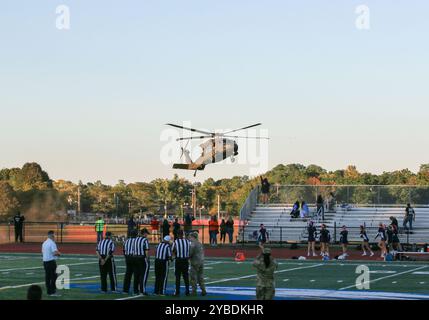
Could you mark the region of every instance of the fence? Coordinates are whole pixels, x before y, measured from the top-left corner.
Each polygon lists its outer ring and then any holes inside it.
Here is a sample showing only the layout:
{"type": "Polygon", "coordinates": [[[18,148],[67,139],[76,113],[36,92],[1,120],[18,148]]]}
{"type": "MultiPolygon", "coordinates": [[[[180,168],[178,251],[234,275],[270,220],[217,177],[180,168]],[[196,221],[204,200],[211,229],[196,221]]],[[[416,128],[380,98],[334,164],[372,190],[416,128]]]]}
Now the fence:
{"type": "MultiPolygon", "coordinates": [[[[53,230],[56,235],[56,241],[60,243],[96,243],[97,237],[95,230],[94,224],[64,223],[66,222],[25,222],[23,230],[23,237],[25,242],[37,243],[41,243],[46,239],[48,231],[53,230]]],[[[15,231],[13,223],[0,223],[0,244],[11,243],[15,242],[15,231]]],[[[105,228],[104,232],[111,231],[116,239],[124,239],[127,235],[127,225],[123,224],[108,224],[105,228]]],[[[205,224],[193,224],[192,231],[198,231],[200,240],[203,244],[210,244],[209,226],[205,224]]],[[[151,233],[148,237],[151,243],[155,244],[159,242],[162,235],[160,230],[153,231],[150,225],[143,224],[138,227],[141,229],[146,228],[151,233]]],[[[239,230],[238,221],[234,222],[234,229],[232,233],[232,243],[236,243],[239,230]]],[[[221,235],[219,232],[217,235],[217,242],[220,243],[221,235]]],[[[225,243],[230,243],[229,236],[227,233],[225,243]]],[[[172,235],[172,227],[170,230],[172,235]]]]}
{"type": "Polygon", "coordinates": [[[304,201],[308,203],[316,203],[318,195],[322,195],[323,199],[332,204],[345,204],[382,206],[397,205],[403,205],[410,203],[414,205],[429,206],[429,186],[401,185],[317,185],[313,186],[305,185],[272,185],[271,190],[270,202],[274,204],[277,203],[290,204],[296,201],[304,201]]]}

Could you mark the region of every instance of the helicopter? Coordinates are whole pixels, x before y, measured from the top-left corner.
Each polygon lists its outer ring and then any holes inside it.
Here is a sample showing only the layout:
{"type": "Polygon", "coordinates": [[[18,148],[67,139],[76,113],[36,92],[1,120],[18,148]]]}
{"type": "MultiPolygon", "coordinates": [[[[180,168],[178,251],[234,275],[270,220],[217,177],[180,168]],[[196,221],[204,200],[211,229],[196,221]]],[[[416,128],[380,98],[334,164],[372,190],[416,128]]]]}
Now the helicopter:
{"type": "Polygon", "coordinates": [[[193,132],[199,133],[204,135],[176,139],[176,141],[183,141],[198,140],[208,139],[200,145],[202,152],[200,157],[194,161],[190,158],[190,151],[185,148],[181,147],[182,154],[180,158],[185,157],[185,163],[177,163],[173,165],[173,169],[192,170],[194,171],[194,178],[198,171],[204,170],[207,165],[223,161],[229,157],[234,164],[235,158],[239,154],[238,151],[239,147],[235,139],[261,139],[269,140],[269,138],[261,137],[234,136],[229,134],[263,125],[260,123],[255,124],[223,133],[209,132],[204,130],[189,128],[174,124],[168,123],[166,125],[180,129],[187,130],[193,132]]]}

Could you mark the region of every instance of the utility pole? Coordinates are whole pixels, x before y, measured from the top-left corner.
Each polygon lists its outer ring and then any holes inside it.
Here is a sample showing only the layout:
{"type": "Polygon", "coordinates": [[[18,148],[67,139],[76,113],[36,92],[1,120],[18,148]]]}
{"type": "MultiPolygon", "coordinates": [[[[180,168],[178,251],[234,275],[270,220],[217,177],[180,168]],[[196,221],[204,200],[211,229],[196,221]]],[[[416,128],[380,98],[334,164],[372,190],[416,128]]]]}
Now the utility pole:
{"type": "Polygon", "coordinates": [[[218,214],[218,222],[220,219],[220,194],[218,194],[217,199],[218,214]]]}
{"type": "Polygon", "coordinates": [[[165,199],[164,207],[165,215],[164,213],[164,218],[167,218],[167,199],[165,199]]]}
{"type": "Polygon", "coordinates": [[[78,187],[77,196],[78,200],[77,201],[77,214],[80,214],[81,212],[81,191],[80,187],[78,187]]]}
{"type": "Polygon", "coordinates": [[[196,213],[197,207],[196,209],[197,202],[196,193],[196,189],[194,185],[193,194],[193,213],[194,217],[196,217],[196,213]]]}

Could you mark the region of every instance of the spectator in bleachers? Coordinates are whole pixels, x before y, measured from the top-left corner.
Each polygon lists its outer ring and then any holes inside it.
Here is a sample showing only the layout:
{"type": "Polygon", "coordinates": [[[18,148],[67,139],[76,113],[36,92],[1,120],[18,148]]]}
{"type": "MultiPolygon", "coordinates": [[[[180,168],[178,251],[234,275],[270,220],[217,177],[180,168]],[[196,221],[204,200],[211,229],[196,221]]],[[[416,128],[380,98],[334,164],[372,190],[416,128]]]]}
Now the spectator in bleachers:
{"type": "Polygon", "coordinates": [[[295,219],[299,217],[300,215],[300,205],[299,201],[296,201],[294,205],[290,214],[293,219],[295,219]]]}
{"type": "Polygon", "coordinates": [[[261,175],[260,180],[261,178],[261,184],[262,202],[263,204],[267,205],[269,201],[270,185],[270,184],[267,178],[263,178],[261,175]]]}
{"type": "Polygon", "coordinates": [[[317,234],[317,230],[314,224],[311,220],[307,228],[308,232],[308,255],[306,256],[310,257],[312,252],[313,257],[316,257],[315,245],[317,234]]]}
{"type": "Polygon", "coordinates": [[[415,221],[415,212],[410,203],[408,203],[406,208],[405,211],[405,215],[403,223],[403,227],[406,229],[411,231],[413,228],[413,221],[415,221]],[[407,224],[409,224],[409,228],[408,229],[407,224]]]}
{"type": "Polygon", "coordinates": [[[371,249],[369,243],[369,238],[367,235],[366,230],[364,226],[360,226],[360,237],[361,237],[363,242],[362,244],[362,248],[363,252],[362,256],[367,256],[367,251],[369,251],[371,257],[374,256],[374,252],[371,249]]]}
{"type": "Polygon", "coordinates": [[[348,256],[347,252],[348,244],[348,231],[346,226],[345,225],[342,227],[342,231],[340,233],[340,243],[342,247],[343,255],[344,256],[348,256]]]}
{"type": "Polygon", "coordinates": [[[260,246],[262,246],[269,242],[269,234],[266,229],[264,225],[265,224],[261,224],[258,236],[257,243],[260,246]]]}
{"type": "Polygon", "coordinates": [[[329,257],[329,244],[331,239],[329,230],[328,230],[326,225],[322,223],[321,228],[320,235],[321,251],[321,255],[324,257],[329,257]]]}
{"type": "Polygon", "coordinates": [[[323,195],[318,195],[316,203],[317,210],[317,214],[324,222],[324,211],[325,213],[324,204],[324,200],[322,196],[323,195]]]}
{"type": "Polygon", "coordinates": [[[301,204],[301,208],[300,215],[302,219],[303,217],[303,219],[308,217],[310,213],[309,207],[308,207],[307,203],[303,201],[301,204]]]}
{"type": "Polygon", "coordinates": [[[396,226],[396,229],[399,229],[399,225],[398,220],[394,217],[392,216],[389,218],[391,222],[391,226],[392,225],[396,226]]]}
{"type": "Polygon", "coordinates": [[[378,245],[381,250],[381,258],[383,258],[385,257],[387,253],[386,244],[386,232],[385,227],[383,223],[380,223],[377,235],[375,238],[376,239],[380,238],[378,245]]]}

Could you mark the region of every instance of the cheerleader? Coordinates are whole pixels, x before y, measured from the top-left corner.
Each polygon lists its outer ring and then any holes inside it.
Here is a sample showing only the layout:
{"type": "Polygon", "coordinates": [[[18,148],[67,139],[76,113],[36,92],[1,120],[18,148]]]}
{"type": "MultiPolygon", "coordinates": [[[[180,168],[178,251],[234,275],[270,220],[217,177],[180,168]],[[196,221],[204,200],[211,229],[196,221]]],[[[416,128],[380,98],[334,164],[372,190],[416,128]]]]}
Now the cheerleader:
{"type": "Polygon", "coordinates": [[[381,250],[382,254],[381,253],[381,258],[385,258],[386,254],[387,254],[386,243],[386,232],[385,227],[382,222],[381,224],[380,222],[377,235],[375,238],[375,239],[380,238],[378,245],[381,250]]]}
{"type": "Polygon", "coordinates": [[[313,253],[313,257],[316,257],[315,245],[317,233],[317,230],[314,224],[311,220],[307,228],[308,234],[308,255],[306,256],[310,257],[311,255],[311,250],[313,253]]]}
{"type": "Polygon", "coordinates": [[[329,249],[330,237],[330,233],[325,224],[322,224],[321,227],[320,235],[321,251],[321,255],[329,257],[329,249]]]}
{"type": "Polygon", "coordinates": [[[360,226],[360,237],[361,237],[363,242],[362,244],[362,248],[363,252],[362,256],[367,256],[367,251],[369,251],[371,257],[374,256],[374,252],[371,249],[369,243],[369,238],[367,235],[366,230],[364,226],[360,226]]]}
{"type": "Polygon", "coordinates": [[[348,231],[345,225],[342,227],[342,231],[340,233],[340,243],[342,247],[343,255],[344,257],[348,256],[347,252],[348,242],[348,231]]]}

